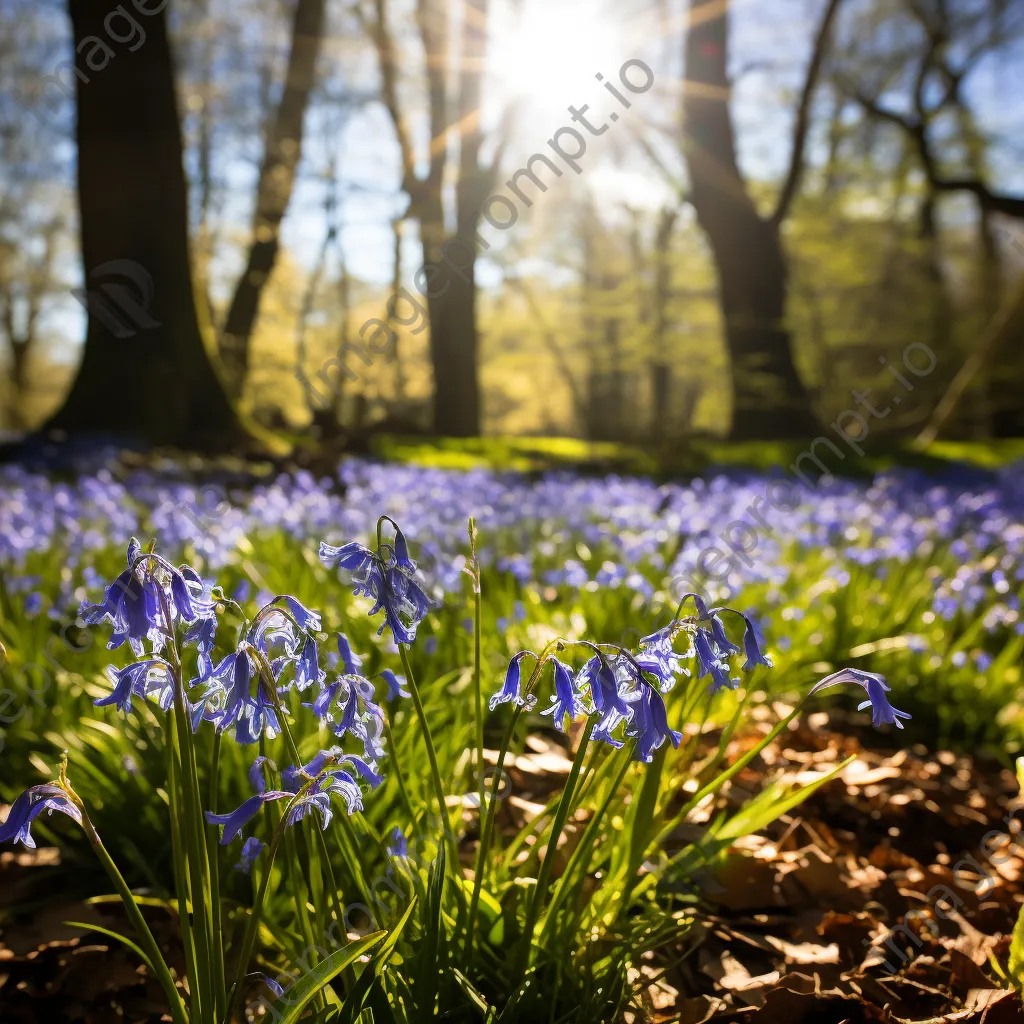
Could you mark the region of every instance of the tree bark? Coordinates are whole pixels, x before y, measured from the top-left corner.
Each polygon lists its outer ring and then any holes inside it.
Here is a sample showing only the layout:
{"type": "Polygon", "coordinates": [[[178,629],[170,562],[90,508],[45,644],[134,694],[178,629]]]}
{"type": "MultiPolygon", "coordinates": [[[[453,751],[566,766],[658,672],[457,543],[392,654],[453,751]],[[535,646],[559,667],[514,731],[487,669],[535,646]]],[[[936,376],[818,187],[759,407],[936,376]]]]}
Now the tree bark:
{"type": "Polygon", "coordinates": [[[141,18],[147,39],[133,52],[126,44],[104,50],[99,42],[109,38],[103,23],[112,10],[107,0],[70,0],[69,6],[76,48],[78,179],[83,264],[89,317],[83,360],[68,397],[44,429],[135,436],[149,442],[222,449],[238,443],[246,437],[209,359],[194,299],[188,239],[187,200],[173,66],[164,11],[141,18]]]}
{"type": "Polygon", "coordinates": [[[427,287],[426,301],[430,328],[430,353],[434,377],[433,432],[446,436],[479,436],[481,408],[478,368],[478,336],[476,322],[476,222],[481,204],[499,161],[497,156],[489,167],[482,166],[479,159],[481,142],[479,111],[488,10],[487,0],[464,0],[459,77],[454,90],[449,87],[450,53],[449,33],[451,0],[416,0],[416,19],[425,57],[430,117],[429,170],[418,177],[411,134],[398,98],[398,56],[388,24],[386,0],[374,0],[375,19],[370,26],[380,65],[383,101],[393,121],[402,157],[403,187],[410,200],[405,216],[418,222],[424,265],[440,268],[427,287]],[[460,141],[459,177],[456,186],[456,238],[449,243],[449,259],[443,262],[439,253],[446,241],[443,188],[450,135],[457,130],[460,141]],[[457,95],[457,105],[451,100],[450,91],[457,95]]]}
{"type": "Polygon", "coordinates": [[[219,347],[231,389],[236,396],[241,394],[249,367],[251,339],[263,290],[274,268],[279,248],[280,228],[290,201],[301,156],[305,116],[316,75],[316,66],[324,34],[325,0],[298,0],[295,10],[290,51],[283,92],[268,133],[265,152],[258,179],[252,238],[244,270],[238,280],[221,333],[219,347]]]}
{"type": "MultiPolygon", "coordinates": [[[[783,438],[815,433],[817,425],[807,392],[797,372],[792,353],[791,336],[785,320],[788,270],[778,230],[785,212],[767,219],[758,214],[738,167],[729,104],[731,89],[727,74],[728,30],[728,4],[719,0],[692,0],[685,43],[686,81],[683,106],[687,134],[686,157],[691,184],[689,197],[712,251],[718,275],[719,299],[732,367],[732,439],[783,438]]],[[[783,189],[786,206],[796,188],[804,141],[803,122],[798,118],[794,139],[793,167],[783,189]]],[[[821,62],[813,59],[809,75],[816,74],[821,62]]],[[[815,50],[824,45],[825,34],[822,30],[815,50]]]]}

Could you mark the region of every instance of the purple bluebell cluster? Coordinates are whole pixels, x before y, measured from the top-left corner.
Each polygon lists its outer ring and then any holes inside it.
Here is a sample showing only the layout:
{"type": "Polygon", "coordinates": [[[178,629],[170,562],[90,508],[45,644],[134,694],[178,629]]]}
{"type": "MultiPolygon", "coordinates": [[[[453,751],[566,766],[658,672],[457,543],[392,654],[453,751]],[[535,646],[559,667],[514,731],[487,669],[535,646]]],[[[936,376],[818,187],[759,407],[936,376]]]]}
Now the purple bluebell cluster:
{"type": "MultiPolygon", "coordinates": [[[[529,711],[537,701],[529,685],[524,693],[522,666],[530,658],[538,667],[531,680],[535,680],[543,663],[549,660],[553,666],[554,691],[550,707],[540,713],[552,716],[555,727],[563,732],[568,723],[583,715],[595,718],[593,738],[618,748],[623,746],[625,737],[635,739],[635,759],[649,763],[666,740],[677,747],[682,734],[670,727],[664,696],[674,688],[679,678],[691,676],[683,660],[695,659],[698,679],[711,675],[710,692],[738,686],[740,679],[732,676],[729,659],[742,649],[728,637],[724,620],[729,614],[744,622],[745,670],[749,672],[760,665],[771,667],[760,629],[752,619],[728,608],[709,608],[698,594],[687,594],[685,600],[692,600],[697,613],[674,621],[641,640],[635,654],[613,644],[594,644],[584,641],[574,645],[593,651],[578,673],[551,653],[541,657],[530,651],[521,651],[510,659],[502,688],[490,698],[491,711],[505,702],[529,711]],[[686,649],[680,654],[675,645],[678,637],[685,638],[686,649]]],[[[557,646],[570,646],[566,640],[557,646]]]]}
{"type": "MultiPolygon", "coordinates": [[[[505,703],[529,711],[537,704],[533,688],[546,661],[553,665],[554,692],[550,706],[540,714],[552,716],[556,728],[561,730],[582,715],[594,719],[593,739],[621,748],[625,738],[635,739],[634,759],[649,763],[666,740],[677,748],[682,734],[670,726],[664,698],[682,677],[689,678],[692,672],[682,662],[693,660],[698,681],[710,676],[708,691],[712,697],[722,689],[735,689],[741,680],[732,674],[730,658],[744,653],[743,671],[750,672],[761,666],[772,667],[760,626],[751,612],[741,613],[727,607],[709,608],[698,594],[689,593],[679,605],[691,600],[696,613],[676,620],[640,640],[636,654],[612,644],[555,642],[559,650],[572,645],[594,651],[578,673],[548,650],[543,656],[523,650],[511,658],[501,689],[490,698],[491,711],[505,703]],[[725,624],[730,617],[743,621],[742,647],[731,640],[725,624]],[[524,690],[522,665],[531,659],[537,666],[524,690]],[[683,637],[686,647],[682,653],[676,650],[676,640],[683,637]]],[[[806,694],[806,698],[830,686],[851,682],[864,688],[869,698],[858,709],[872,708],[874,726],[897,725],[912,716],[892,707],[885,695],[890,689],[882,675],[848,668],[835,672],[820,681],[806,694]]]]}
{"type": "MultiPolygon", "coordinates": [[[[383,780],[373,766],[357,756],[344,753],[339,746],[320,751],[308,764],[287,767],[280,775],[281,789],[268,789],[264,774],[266,770],[275,771],[273,763],[265,756],[257,756],[248,773],[254,795],[232,812],[223,814],[206,812],[206,819],[211,824],[222,826],[222,845],[230,844],[256,816],[266,804],[280,800],[289,800],[283,821],[286,826],[292,826],[307,817],[319,818],[320,827],[325,830],[332,819],[331,794],[340,795],[350,815],[363,809],[362,794],[356,775],[360,776],[375,789],[383,780]]],[[[243,844],[241,870],[248,870],[263,847],[250,836],[243,844]]]]}
{"type": "MultiPolygon", "coordinates": [[[[363,809],[360,779],[375,788],[383,781],[376,764],[384,757],[384,712],[375,702],[374,685],[361,674],[362,660],[342,634],[337,637],[338,654],[331,675],[320,666],[321,615],[291,595],[272,597],[228,639],[220,629],[222,616],[233,606],[240,618],[241,608],[187,564],[176,566],[132,537],[127,543],[127,567],[104,590],[100,603],[83,602],[79,615],[86,624],[109,623],[113,630],[107,648],[120,649],[127,642],[136,659],[125,666],[107,666],[111,692],[95,701],[97,706],[113,706],[125,716],[133,711],[133,700],[153,701],[162,711],[179,713],[195,733],[204,726],[230,735],[242,746],[276,738],[286,727],[286,699],[292,691],[311,694],[305,705],[342,740],[351,739],[362,744],[362,757],[336,746],[321,751],[307,763],[286,767],[276,788],[268,786],[264,772],[276,770],[265,756],[256,757],[248,776],[255,794],[231,814],[206,814],[209,823],[223,825],[223,843],[236,838],[266,803],[287,799],[284,822],[290,826],[310,815],[325,829],[332,818],[331,796],[340,796],[349,815],[363,809]],[[218,645],[225,652],[218,659],[213,655],[218,645]]],[[[14,805],[0,836],[32,845],[29,824],[41,811],[59,811],[81,820],[80,812],[61,785],[33,786],[14,805]]],[[[243,847],[239,868],[249,871],[261,848],[250,836],[243,847]]],[[[403,534],[392,550],[400,572],[412,566],[403,534]]],[[[408,695],[398,677],[389,671],[385,678],[391,699],[408,695]]]]}

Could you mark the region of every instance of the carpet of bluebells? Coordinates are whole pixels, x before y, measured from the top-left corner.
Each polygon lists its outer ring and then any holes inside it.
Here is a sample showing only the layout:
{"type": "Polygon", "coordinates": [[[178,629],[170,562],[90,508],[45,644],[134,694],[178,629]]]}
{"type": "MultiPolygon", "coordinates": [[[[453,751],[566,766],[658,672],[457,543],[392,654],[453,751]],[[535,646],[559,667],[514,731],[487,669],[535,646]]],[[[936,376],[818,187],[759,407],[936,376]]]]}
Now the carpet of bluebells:
{"type": "Polygon", "coordinates": [[[0,840],[35,846],[31,827],[81,865],[91,847],[119,895],[177,1024],[227,1024],[255,1006],[293,1021],[307,1008],[323,1021],[420,1020],[447,1013],[482,1020],[646,1020],[637,963],[669,964],[699,945],[699,876],[739,839],[767,826],[843,770],[838,761],[802,783],[775,781],[692,836],[685,827],[808,703],[831,699],[841,683],[861,688],[860,723],[938,740],[1016,748],[1024,734],[1016,698],[1024,636],[1019,616],[1024,502],[1023,467],[934,478],[896,471],[868,480],[793,481],[731,471],[679,484],[625,477],[452,471],[348,459],[330,479],[295,470],[272,479],[210,473],[197,484],[174,466],[86,468],[64,479],[11,466],[0,471],[0,624],[5,815],[0,840]],[[167,960],[125,877],[179,916],[184,961],[167,960]],[[750,728],[755,713],[777,723],[730,763],[730,741],[750,728]],[[540,782],[524,776],[529,751],[547,758],[540,782]],[[80,825],[78,837],[50,821],[55,811],[80,825]]]}
{"type": "MultiPolygon", "coordinates": [[[[467,517],[475,516],[480,535],[478,558],[488,580],[486,604],[503,636],[488,638],[493,672],[543,622],[578,637],[601,630],[627,645],[666,620],[681,594],[697,588],[711,600],[756,609],[776,660],[775,685],[785,688],[797,668],[851,664],[896,678],[919,727],[936,740],[1009,742],[1011,752],[1024,736],[1024,719],[1016,699],[1024,631],[1020,611],[1024,542],[1024,465],[992,473],[964,470],[941,479],[896,470],[867,481],[791,482],[788,503],[765,500],[777,478],[731,472],[677,484],[617,476],[593,478],[564,473],[535,476],[479,470],[464,472],[349,460],[329,479],[301,471],[254,484],[214,476],[197,485],[173,471],[139,470],[113,475],[105,468],[64,481],[13,466],[0,470],[0,564],[5,614],[26,628],[33,617],[72,622],[83,600],[92,598],[132,536],[159,538],[160,551],[189,558],[208,571],[228,570],[238,595],[262,598],[285,590],[296,565],[315,562],[317,542],[370,538],[379,514],[392,515],[416,541],[420,567],[453,625],[471,631],[463,595],[467,517]]],[[[425,636],[427,653],[445,638],[437,617],[425,636]]]]}

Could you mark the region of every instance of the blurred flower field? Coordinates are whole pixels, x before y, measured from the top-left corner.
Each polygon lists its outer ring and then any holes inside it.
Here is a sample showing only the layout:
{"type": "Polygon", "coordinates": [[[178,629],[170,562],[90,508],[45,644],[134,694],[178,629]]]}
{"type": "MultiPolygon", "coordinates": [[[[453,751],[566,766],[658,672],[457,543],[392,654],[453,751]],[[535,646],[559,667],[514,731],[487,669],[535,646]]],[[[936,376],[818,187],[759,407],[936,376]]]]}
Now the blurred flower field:
{"type": "Polygon", "coordinates": [[[468,662],[470,637],[465,579],[467,519],[474,515],[480,535],[478,557],[486,581],[484,610],[496,626],[483,631],[491,677],[515,650],[549,628],[571,637],[595,632],[629,645],[667,619],[682,593],[699,587],[711,601],[756,608],[777,664],[769,683],[785,691],[812,665],[853,664],[895,677],[924,734],[936,741],[992,742],[1017,751],[1024,727],[1016,697],[1024,632],[1019,603],[1024,576],[1024,463],[988,473],[967,469],[934,479],[910,470],[880,474],[870,481],[793,482],[795,509],[775,512],[764,500],[776,477],[733,471],[678,484],[633,477],[448,470],[350,460],[330,479],[300,471],[252,486],[214,477],[198,484],[146,469],[113,478],[107,469],[63,482],[13,466],[0,470],[0,551],[5,635],[17,665],[18,638],[35,639],[74,619],[83,600],[93,598],[132,536],[159,538],[161,550],[219,574],[241,596],[295,591],[339,616],[350,606],[315,562],[318,540],[368,539],[379,514],[392,515],[416,541],[420,568],[438,605],[423,632],[424,657],[443,643],[449,668],[468,662]],[[732,522],[756,527],[756,540],[737,528],[732,534],[753,550],[732,552],[720,536],[732,522]],[[715,545],[724,553],[713,579],[700,573],[701,555],[715,545]],[[972,696],[967,706],[952,706],[964,693],[972,696]]]}

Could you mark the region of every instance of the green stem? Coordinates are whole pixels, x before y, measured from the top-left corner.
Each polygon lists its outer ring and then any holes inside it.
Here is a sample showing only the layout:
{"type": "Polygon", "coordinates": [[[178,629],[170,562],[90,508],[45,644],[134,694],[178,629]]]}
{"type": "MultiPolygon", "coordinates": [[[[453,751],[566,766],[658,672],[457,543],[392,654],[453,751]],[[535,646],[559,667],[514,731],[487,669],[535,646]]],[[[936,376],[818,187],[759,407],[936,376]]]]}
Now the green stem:
{"type": "Polygon", "coordinates": [[[151,961],[153,969],[169,1003],[172,1016],[175,1024],[188,1024],[188,1017],[183,1003],[161,951],[126,882],[102,842],[81,802],[76,801],[82,813],[83,828],[99,859],[112,881],[125,907],[128,917],[139,936],[142,947],[151,961]]]}
{"type": "MultiPolygon", "coordinates": [[[[217,1002],[218,1007],[226,1007],[227,1003],[223,924],[220,890],[219,841],[219,826],[208,824],[206,837],[209,856],[209,864],[213,918],[212,923],[214,939],[214,950],[219,951],[214,958],[214,968],[217,1002]]],[[[220,731],[214,730],[212,757],[209,779],[209,811],[216,815],[218,806],[220,757],[222,735],[220,731]]]]}
{"type": "Polygon", "coordinates": [[[416,822],[418,815],[413,805],[402,773],[393,731],[389,723],[385,721],[384,729],[386,742],[391,754],[391,759],[394,766],[394,774],[402,800],[412,822],[416,822]]]}
{"type": "Polygon", "coordinates": [[[518,969],[512,974],[516,978],[527,965],[535,927],[550,879],[557,851],[557,846],[570,810],[575,789],[595,724],[595,718],[591,715],[586,724],[554,817],[550,837],[528,910],[523,935],[521,951],[518,956],[518,969]]]}
{"type": "Polygon", "coordinates": [[[267,888],[272,874],[275,857],[283,835],[283,815],[282,821],[274,833],[268,853],[266,868],[258,889],[244,936],[235,977],[229,996],[228,1011],[224,1019],[224,1024],[231,1024],[235,1020],[241,999],[248,965],[253,951],[261,912],[267,888]]]}
{"type": "Polygon", "coordinates": [[[407,678],[415,710],[422,730],[428,757],[432,783],[434,789],[448,851],[453,877],[457,877],[459,870],[458,852],[445,800],[445,794],[427,717],[409,660],[407,649],[403,644],[398,644],[399,652],[407,678]]]}
{"type": "Polygon", "coordinates": [[[590,820],[568,862],[546,913],[542,928],[542,935],[547,932],[549,926],[555,922],[557,914],[568,892],[570,882],[574,873],[591,847],[600,824],[607,813],[632,763],[632,748],[624,758],[622,766],[610,786],[609,791],[599,809],[590,820]]]}
{"type": "MultiPolygon", "coordinates": [[[[168,710],[166,717],[167,727],[167,787],[173,862],[179,919],[184,949],[187,977],[191,979],[197,977],[191,880],[188,868],[187,854],[183,851],[180,830],[176,825],[181,819],[180,797],[181,785],[181,770],[176,732],[176,723],[174,713],[168,710]]],[[[191,1017],[196,1020],[202,1020],[201,986],[191,984],[189,1001],[191,1017]]]]}
{"type": "MultiPolygon", "coordinates": [[[[292,734],[286,711],[273,684],[271,670],[261,652],[257,652],[268,680],[267,687],[275,707],[289,753],[297,768],[302,764],[296,743],[292,734]]],[[[326,866],[330,883],[332,906],[339,924],[344,928],[344,912],[340,902],[340,893],[334,876],[329,853],[322,831],[316,828],[312,829],[318,838],[319,852],[326,866]]],[[[353,857],[342,842],[341,847],[343,855],[356,882],[363,891],[366,887],[366,882],[357,858],[353,857]]],[[[351,834],[351,824],[346,817],[340,817],[342,828],[347,834],[351,834]]]]}
{"type": "Polygon", "coordinates": [[[160,597],[169,643],[167,654],[174,690],[173,704],[176,727],[176,738],[184,772],[182,789],[184,800],[186,842],[192,898],[192,912],[198,927],[195,932],[197,937],[196,950],[199,972],[190,982],[202,988],[203,1003],[217,1014],[223,1008],[216,1003],[216,970],[213,963],[215,956],[223,956],[223,948],[215,950],[212,922],[212,900],[210,887],[209,862],[206,846],[206,823],[203,816],[193,733],[185,709],[187,705],[184,690],[182,668],[171,614],[167,598],[161,588],[160,597]]]}
{"type": "Polygon", "coordinates": [[[206,822],[201,819],[202,813],[192,731],[183,707],[185,700],[179,663],[172,645],[171,653],[175,655],[172,662],[175,689],[174,712],[176,723],[176,737],[179,747],[183,770],[182,787],[185,834],[192,894],[192,911],[195,924],[196,954],[199,972],[193,982],[202,989],[203,1002],[208,1006],[215,1005],[215,974],[213,963],[211,916],[212,902],[209,885],[208,869],[209,865],[205,845],[206,822]]]}
{"type": "MultiPolygon", "coordinates": [[[[478,845],[472,894],[470,904],[464,955],[468,971],[472,964],[474,953],[473,942],[484,872],[492,840],[494,823],[505,759],[522,710],[521,705],[516,705],[502,740],[495,768],[494,778],[478,845]]],[[[539,677],[549,651],[558,641],[551,641],[538,658],[537,664],[526,685],[525,692],[530,694],[539,677]]]]}
{"type": "Polygon", "coordinates": [[[480,570],[476,554],[476,534],[475,519],[469,518],[469,533],[473,571],[474,613],[474,666],[473,673],[475,705],[476,746],[479,802],[477,814],[482,816],[485,796],[484,765],[484,718],[481,674],[482,604],[480,570]]]}

